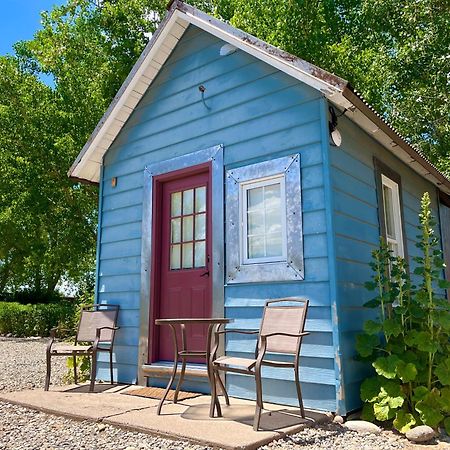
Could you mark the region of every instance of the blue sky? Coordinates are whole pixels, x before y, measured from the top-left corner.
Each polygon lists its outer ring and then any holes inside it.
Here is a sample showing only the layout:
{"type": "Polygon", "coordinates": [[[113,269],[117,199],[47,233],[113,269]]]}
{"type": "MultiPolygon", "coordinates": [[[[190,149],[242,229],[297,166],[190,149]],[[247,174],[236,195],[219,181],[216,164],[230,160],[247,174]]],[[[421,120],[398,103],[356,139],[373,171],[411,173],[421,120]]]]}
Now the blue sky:
{"type": "Polygon", "coordinates": [[[44,10],[51,10],[53,5],[66,3],[64,0],[0,0],[0,55],[9,54],[13,53],[12,45],[19,40],[27,40],[32,38],[34,34],[40,27],[40,12],[44,10]]]}

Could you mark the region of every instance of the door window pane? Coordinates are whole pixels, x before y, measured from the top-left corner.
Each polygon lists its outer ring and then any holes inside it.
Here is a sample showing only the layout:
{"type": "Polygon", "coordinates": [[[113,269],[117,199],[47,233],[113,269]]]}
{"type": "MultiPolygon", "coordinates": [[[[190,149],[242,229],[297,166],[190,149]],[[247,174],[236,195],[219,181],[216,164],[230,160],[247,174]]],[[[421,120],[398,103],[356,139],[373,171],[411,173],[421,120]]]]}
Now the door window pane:
{"type": "Polygon", "coordinates": [[[201,186],[203,187],[196,188],[195,191],[195,212],[197,213],[206,211],[206,186],[201,186]]]}
{"type": "Polygon", "coordinates": [[[201,240],[206,238],[206,214],[197,214],[195,217],[195,240],[201,240]]]}
{"type": "Polygon", "coordinates": [[[171,217],[180,216],[181,214],[181,199],[182,193],[180,192],[176,192],[171,194],[171,217]]]}
{"type": "Polygon", "coordinates": [[[193,239],[193,216],[187,216],[183,217],[183,242],[190,241],[194,240],[193,239]]]}
{"type": "Polygon", "coordinates": [[[182,268],[192,268],[193,266],[193,244],[191,243],[187,243],[182,245],[182,268]]]}
{"type": "Polygon", "coordinates": [[[170,257],[170,268],[173,270],[180,269],[181,267],[181,245],[177,244],[171,246],[170,257]]]}
{"type": "Polygon", "coordinates": [[[255,237],[249,237],[248,240],[248,257],[251,258],[260,258],[265,256],[264,245],[264,236],[257,236],[255,237]]]}
{"type": "Polygon", "coordinates": [[[177,243],[181,242],[181,218],[176,218],[171,220],[171,243],[177,243]]]}
{"type": "Polygon", "coordinates": [[[194,193],[193,189],[191,189],[183,191],[183,215],[193,214],[193,207],[194,199],[193,195],[194,193]]]}
{"type": "Polygon", "coordinates": [[[206,242],[204,241],[200,241],[195,243],[195,258],[194,265],[196,268],[201,267],[205,267],[206,263],[206,242]]]}

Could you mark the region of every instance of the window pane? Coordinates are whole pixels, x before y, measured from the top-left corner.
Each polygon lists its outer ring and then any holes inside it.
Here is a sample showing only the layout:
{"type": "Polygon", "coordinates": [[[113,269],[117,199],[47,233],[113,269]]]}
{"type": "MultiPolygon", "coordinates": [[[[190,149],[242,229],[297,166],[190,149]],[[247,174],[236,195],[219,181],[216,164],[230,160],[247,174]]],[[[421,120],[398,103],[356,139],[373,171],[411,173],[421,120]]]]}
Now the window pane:
{"type": "Polygon", "coordinates": [[[195,212],[205,212],[206,210],[206,187],[204,186],[195,189],[195,212]]]}
{"type": "Polygon", "coordinates": [[[181,265],[181,245],[177,244],[178,245],[173,245],[171,246],[170,257],[170,269],[180,269],[181,265]]]}
{"type": "Polygon", "coordinates": [[[181,192],[176,192],[171,194],[171,217],[178,216],[182,215],[181,214],[181,192]]]}
{"type": "Polygon", "coordinates": [[[260,188],[256,188],[250,189],[247,191],[247,207],[248,211],[261,210],[263,209],[264,205],[264,189],[265,188],[261,187],[260,188]]]}
{"type": "Polygon", "coordinates": [[[176,218],[171,220],[171,243],[177,243],[181,241],[181,218],[176,218]]]}
{"type": "Polygon", "coordinates": [[[199,214],[195,216],[195,240],[201,240],[206,238],[206,214],[199,214]]]}
{"type": "Polygon", "coordinates": [[[193,266],[193,244],[191,243],[186,243],[188,244],[183,244],[182,259],[182,267],[185,268],[192,268],[193,266]]]}
{"type": "Polygon", "coordinates": [[[248,258],[251,259],[256,258],[260,258],[265,256],[264,245],[264,237],[262,236],[256,236],[254,237],[249,237],[248,240],[248,258]]]}
{"type": "Polygon", "coordinates": [[[394,214],[393,193],[391,188],[383,184],[383,189],[384,209],[385,217],[386,233],[389,238],[396,239],[395,231],[394,218],[394,214]]]}
{"type": "Polygon", "coordinates": [[[206,248],[205,241],[200,241],[195,243],[195,258],[194,265],[196,268],[199,267],[203,267],[207,264],[205,264],[206,258],[206,248]]]}
{"type": "Polygon", "coordinates": [[[276,233],[278,234],[271,234],[267,236],[266,237],[266,257],[282,256],[282,237],[281,233],[276,233]]]}
{"type": "Polygon", "coordinates": [[[247,231],[248,235],[260,235],[264,234],[264,211],[254,211],[248,213],[247,220],[247,231]]]}
{"type": "Polygon", "coordinates": [[[183,242],[188,241],[192,241],[193,239],[193,216],[186,216],[184,217],[183,218],[183,242]]]}
{"type": "Polygon", "coordinates": [[[193,189],[191,189],[183,191],[183,214],[185,215],[194,213],[193,212],[193,205],[194,201],[193,196],[194,192],[193,189]]]}
{"type": "Polygon", "coordinates": [[[281,187],[279,183],[278,183],[270,185],[266,186],[265,186],[264,190],[265,206],[266,209],[273,208],[279,208],[280,202],[281,187]]]}

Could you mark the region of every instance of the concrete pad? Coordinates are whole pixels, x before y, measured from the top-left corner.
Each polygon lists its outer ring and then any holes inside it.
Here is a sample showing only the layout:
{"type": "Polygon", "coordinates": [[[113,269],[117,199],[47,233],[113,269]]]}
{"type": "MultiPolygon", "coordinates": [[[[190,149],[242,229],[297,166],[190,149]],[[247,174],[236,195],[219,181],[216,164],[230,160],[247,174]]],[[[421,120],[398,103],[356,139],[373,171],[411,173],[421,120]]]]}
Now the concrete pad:
{"type": "Polygon", "coordinates": [[[96,393],[88,393],[88,385],[58,387],[46,392],[40,389],[8,393],[0,393],[0,400],[20,405],[45,412],[83,420],[99,421],[131,430],[228,449],[253,449],[286,435],[294,433],[314,423],[329,421],[328,414],[308,411],[306,420],[301,418],[298,409],[284,407],[279,405],[265,404],[266,411],[261,418],[260,431],[254,432],[252,427],[256,404],[252,401],[230,398],[231,406],[227,407],[222,397],[221,400],[223,417],[211,419],[209,415],[210,396],[203,396],[183,401],[177,404],[166,402],[159,417],[155,414],[159,400],[130,396],[122,393],[136,388],[136,386],[112,385],[96,385],[96,393]]]}
{"type": "Polygon", "coordinates": [[[45,391],[38,389],[7,393],[0,393],[0,400],[24,406],[41,411],[65,416],[79,420],[91,420],[98,421],[102,420],[106,417],[124,413],[134,409],[142,409],[154,407],[158,404],[158,400],[134,397],[114,392],[103,391],[105,392],[87,393],[89,386],[70,386],[64,390],[59,389],[45,392],[45,391]]]}

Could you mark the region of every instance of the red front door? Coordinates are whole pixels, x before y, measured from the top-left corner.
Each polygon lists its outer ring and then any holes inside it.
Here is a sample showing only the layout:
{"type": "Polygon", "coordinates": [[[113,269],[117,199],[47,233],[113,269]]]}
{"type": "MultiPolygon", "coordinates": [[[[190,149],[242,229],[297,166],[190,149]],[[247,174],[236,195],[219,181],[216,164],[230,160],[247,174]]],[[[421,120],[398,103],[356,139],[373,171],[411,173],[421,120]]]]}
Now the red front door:
{"type": "MultiPolygon", "coordinates": [[[[159,265],[159,288],[155,298],[156,304],[157,318],[186,318],[211,317],[212,301],[210,252],[211,242],[211,223],[209,211],[210,196],[209,167],[204,167],[203,171],[162,182],[159,195],[156,200],[162,203],[154,209],[159,212],[160,234],[153,237],[159,240],[159,258],[153,262],[159,265]]],[[[155,360],[173,360],[173,344],[170,331],[167,326],[157,327],[155,360]]],[[[205,348],[206,327],[197,325],[190,327],[187,331],[188,349],[193,350],[201,350],[205,348]]]]}

